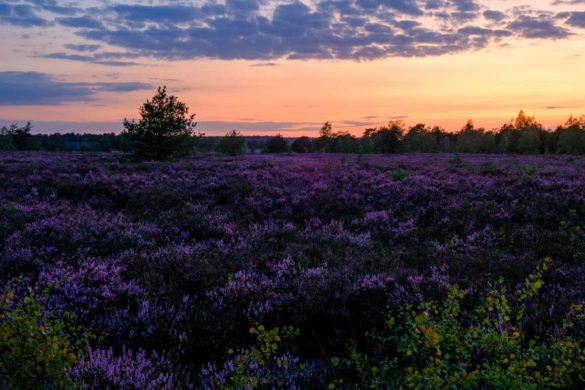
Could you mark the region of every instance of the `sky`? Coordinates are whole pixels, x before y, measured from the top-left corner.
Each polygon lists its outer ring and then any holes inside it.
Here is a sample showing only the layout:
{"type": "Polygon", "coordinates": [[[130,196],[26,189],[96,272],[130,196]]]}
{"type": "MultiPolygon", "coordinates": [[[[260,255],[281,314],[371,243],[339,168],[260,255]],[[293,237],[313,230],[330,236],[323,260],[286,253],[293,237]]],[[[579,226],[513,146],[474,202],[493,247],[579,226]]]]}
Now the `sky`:
{"type": "Polygon", "coordinates": [[[216,136],[233,129],[249,134],[315,135],[325,121],[333,122],[334,128],[359,134],[366,128],[379,126],[396,119],[410,125],[425,123],[456,132],[469,119],[490,130],[510,121],[522,109],[550,128],[565,122],[570,115],[585,115],[585,0],[173,0],[124,1],[120,0],[0,0],[0,125],[31,120],[36,132],[109,132],[122,130],[122,119],[138,117],[138,107],[163,84],[189,106],[199,123],[198,130],[216,136]]]}

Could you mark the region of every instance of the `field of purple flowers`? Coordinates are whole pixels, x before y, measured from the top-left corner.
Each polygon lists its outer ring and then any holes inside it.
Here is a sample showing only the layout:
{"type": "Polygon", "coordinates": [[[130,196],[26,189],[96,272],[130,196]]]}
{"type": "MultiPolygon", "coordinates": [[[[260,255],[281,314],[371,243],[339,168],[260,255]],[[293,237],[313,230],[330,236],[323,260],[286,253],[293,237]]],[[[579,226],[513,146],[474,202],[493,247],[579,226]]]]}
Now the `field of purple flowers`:
{"type": "MultiPolygon", "coordinates": [[[[15,309],[38,304],[38,323],[59,323],[73,357],[63,365],[68,382],[88,387],[163,388],[313,388],[408,387],[433,388],[433,374],[446,381],[448,337],[419,315],[413,319],[413,347],[406,346],[403,333],[390,355],[405,357],[382,360],[381,343],[371,338],[401,317],[391,314],[400,309],[438,315],[445,308],[432,311],[423,302],[446,302],[461,291],[457,306],[465,320],[487,295],[486,318],[501,308],[497,337],[521,337],[518,348],[526,348],[534,340],[558,337],[577,345],[585,340],[580,312],[585,296],[585,159],[561,156],[449,155],[342,156],[332,155],[215,157],[202,156],[171,163],[128,163],[119,154],[0,153],[0,289],[4,298],[0,307],[5,323],[15,309]],[[445,368],[437,374],[426,371],[422,383],[412,374],[421,363],[407,359],[426,348],[432,350],[433,363],[445,368]],[[493,291],[522,291],[522,306],[515,307],[493,291]],[[517,308],[523,314],[512,318],[505,312],[517,308]]],[[[523,360],[522,367],[531,378],[552,371],[538,351],[523,360]]],[[[579,381],[578,374],[569,374],[561,385],[569,387],[579,381]]],[[[475,348],[469,361],[484,355],[475,348]]],[[[467,367],[464,380],[476,379],[467,367]]],[[[512,366],[501,358],[497,364],[512,366]]],[[[0,353],[3,339],[0,325],[0,353]]]]}

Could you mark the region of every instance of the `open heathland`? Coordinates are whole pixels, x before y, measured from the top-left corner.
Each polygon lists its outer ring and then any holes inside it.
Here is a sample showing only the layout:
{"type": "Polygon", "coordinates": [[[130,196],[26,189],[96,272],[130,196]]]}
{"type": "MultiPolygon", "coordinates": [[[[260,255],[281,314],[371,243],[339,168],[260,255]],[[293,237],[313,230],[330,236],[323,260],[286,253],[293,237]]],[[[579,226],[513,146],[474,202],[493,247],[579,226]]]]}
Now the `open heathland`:
{"type": "Polygon", "coordinates": [[[194,388],[529,388],[582,386],[585,283],[585,158],[560,156],[409,154],[388,156],[323,154],[221,157],[206,155],[169,163],[127,162],[124,154],[43,153],[0,153],[0,378],[1,385],[30,386],[51,384],[56,387],[194,388]],[[29,348],[41,358],[26,360],[29,348]]]}

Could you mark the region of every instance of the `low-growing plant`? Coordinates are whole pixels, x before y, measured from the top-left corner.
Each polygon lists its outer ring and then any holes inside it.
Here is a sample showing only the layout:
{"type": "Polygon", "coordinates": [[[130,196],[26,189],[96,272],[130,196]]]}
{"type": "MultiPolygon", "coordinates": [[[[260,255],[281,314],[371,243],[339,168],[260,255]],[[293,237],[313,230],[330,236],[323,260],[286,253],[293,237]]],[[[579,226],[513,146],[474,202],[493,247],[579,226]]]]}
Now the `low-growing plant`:
{"type": "Polygon", "coordinates": [[[264,153],[272,154],[277,153],[285,153],[290,149],[286,140],[282,135],[278,134],[278,135],[271,137],[266,143],[263,149],[264,153]]]}
{"type": "Polygon", "coordinates": [[[391,175],[393,179],[398,181],[402,181],[408,178],[409,174],[405,169],[401,168],[397,168],[391,172],[391,175]]]}
{"type": "Polygon", "coordinates": [[[493,162],[483,162],[479,167],[479,172],[485,174],[492,174],[497,172],[497,168],[493,162]]]}
{"type": "Polygon", "coordinates": [[[533,176],[537,173],[539,169],[537,165],[532,164],[530,165],[525,166],[523,170],[525,174],[530,175],[528,176],[533,176]]]}
{"type": "Polygon", "coordinates": [[[74,383],[68,376],[69,369],[74,365],[77,359],[76,347],[67,333],[65,323],[52,320],[44,314],[43,309],[31,293],[18,302],[13,292],[10,291],[0,296],[0,387],[12,389],[69,388],[74,388],[74,383]]]}
{"type": "Polygon", "coordinates": [[[456,286],[452,288],[445,302],[430,301],[417,305],[408,305],[397,313],[387,315],[385,330],[370,335],[370,341],[376,346],[369,352],[360,352],[356,345],[351,348],[350,357],[344,362],[353,369],[358,377],[357,388],[401,388],[434,389],[460,388],[471,389],[491,389],[571,387],[581,387],[585,382],[583,372],[585,355],[580,343],[569,336],[532,337],[524,330],[523,321],[527,301],[535,297],[543,285],[543,274],[551,260],[547,259],[534,273],[527,278],[522,288],[513,295],[507,293],[502,279],[495,284],[476,308],[470,312],[462,310],[465,292],[456,286]]]}
{"type": "Polygon", "coordinates": [[[459,154],[457,153],[456,153],[448,160],[449,164],[455,167],[460,168],[464,166],[465,164],[463,160],[459,154]]]}
{"type": "Polygon", "coordinates": [[[233,130],[233,131],[226,134],[220,141],[216,148],[216,151],[222,154],[230,155],[234,156],[246,153],[247,149],[247,143],[245,138],[237,131],[233,130]]]}
{"type": "Polygon", "coordinates": [[[292,327],[266,329],[262,324],[250,328],[249,333],[255,337],[255,345],[238,351],[232,348],[228,350],[228,360],[219,368],[212,363],[203,368],[200,374],[203,388],[208,389],[228,389],[232,390],[241,389],[270,388],[298,388],[311,370],[311,366],[301,363],[300,359],[288,353],[280,352],[282,343],[286,341],[290,342],[300,334],[299,330],[292,327]]]}

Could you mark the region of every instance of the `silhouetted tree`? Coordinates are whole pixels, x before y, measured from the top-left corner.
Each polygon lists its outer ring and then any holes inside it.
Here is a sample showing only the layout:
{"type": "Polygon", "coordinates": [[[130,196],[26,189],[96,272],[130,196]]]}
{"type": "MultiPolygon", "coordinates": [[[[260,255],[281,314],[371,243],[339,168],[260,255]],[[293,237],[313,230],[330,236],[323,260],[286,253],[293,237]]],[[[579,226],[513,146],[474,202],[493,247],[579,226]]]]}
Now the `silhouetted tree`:
{"type": "Polygon", "coordinates": [[[321,152],[332,152],[332,148],[333,138],[335,134],[333,131],[332,125],[330,122],[326,122],[321,128],[319,133],[319,137],[315,140],[314,145],[315,150],[321,152]]]}
{"type": "Polygon", "coordinates": [[[240,133],[235,130],[233,130],[225,135],[220,141],[216,148],[216,151],[223,154],[233,155],[237,155],[246,153],[247,149],[247,145],[246,140],[240,133]]]}
{"type": "Polygon", "coordinates": [[[515,127],[509,124],[504,124],[500,129],[496,136],[496,142],[497,146],[496,148],[499,153],[503,153],[512,154],[519,153],[519,144],[520,132],[514,128],[515,127]]]}
{"type": "Polygon", "coordinates": [[[27,122],[27,124],[23,126],[19,126],[15,124],[10,125],[8,128],[4,127],[3,131],[10,139],[12,144],[16,150],[38,150],[39,148],[36,138],[34,138],[31,132],[32,130],[32,126],[30,122],[27,122]]]}
{"type": "Polygon", "coordinates": [[[291,144],[291,148],[293,152],[298,153],[308,153],[312,151],[313,149],[313,145],[311,139],[308,137],[305,136],[298,138],[291,144]]]}
{"type": "Polygon", "coordinates": [[[320,130],[320,137],[332,138],[334,135],[334,134],[331,122],[326,122],[322,127],[320,130]]]}
{"type": "Polygon", "coordinates": [[[124,120],[125,131],[124,135],[130,142],[130,146],[135,156],[142,159],[148,159],[165,160],[186,155],[192,150],[192,137],[196,124],[193,120],[196,115],[189,115],[189,108],[175,97],[167,94],[166,87],[159,87],[158,92],[152,99],[147,101],[140,109],[141,119],[137,122],[124,120]]]}
{"type": "Polygon", "coordinates": [[[399,151],[400,145],[404,132],[404,124],[399,121],[390,121],[388,126],[375,129],[369,129],[365,130],[363,137],[369,139],[369,146],[374,153],[395,153],[399,151]]]}
{"type": "Polygon", "coordinates": [[[475,128],[474,124],[472,120],[468,120],[466,124],[456,135],[456,144],[455,148],[456,152],[465,153],[491,153],[495,152],[495,133],[491,131],[487,131],[482,128],[475,128]]]}
{"type": "Polygon", "coordinates": [[[520,111],[517,117],[514,121],[514,128],[519,132],[518,141],[518,152],[525,154],[537,154],[543,152],[541,149],[542,142],[545,137],[543,126],[536,121],[534,117],[528,116],[522,111],[520,111]]]}
{"type": "Polygon", "coordinates": [[[578,119],[571,116],[567,121],[564,126],[560,126],[555,133],[558,138],[557,149],[559,153],[576,155],[579,154],[585,154],[585,115],[578,119]]]}
{"type": "Polygon", "coordinates": [[[437,145],[439,151],[444,152],[450,153],[455,150],[456,140],[456,134],[448,132],[441,128],[435,125],[431,132],[436,141],[437,145]]]}
{"type": "Polygon", "coordinates": [[[358,141],[356,137],[346,132],[337,132],[332,139],[330,148],[332,152],[339,153],[355,153],[360,151],[360,146],[358,141]]]}
{"type": "Polygon", "coordinates": [[[0,151],[9,151],[14,150],[16,149],[13,143],[12,144],[12,139],[10,135],[8,133],[8,129],[7,127],[3,127],[1,128],[0,129],[0,151]]]}
{"type": "Polygon", "coordinates": [[[288,144],[286,140],[279,133],[275,136],[269,138],[264,147],[264,153],[284,153],[288,151],[288,144]]]}
{"type": "Polygon", "coordinates": [[[401,150],[407,152],[434,152],[438,150],[438,145],[439,141],[436,136],[423,124],[417,124],[409,129],[408,133],[404,137],[402,141],[402,146],[401,150]]]}
{"type": "Polygon", "coordinates": [[[539,132],[537,129],[529,128],[529,129],[520,130],[520,134],[518,146],[520,153],[527,154],[539,154],[541,151],[541,140],[539,132]]]}
{"type": "Polygon", "coordinates": [[[461,130],[457,133],[456,152],[461,153],[477,153],[480,151],[481,143],[481,136],[484,129],[476,129],[472,120],[470,119],[461,130]]]}

